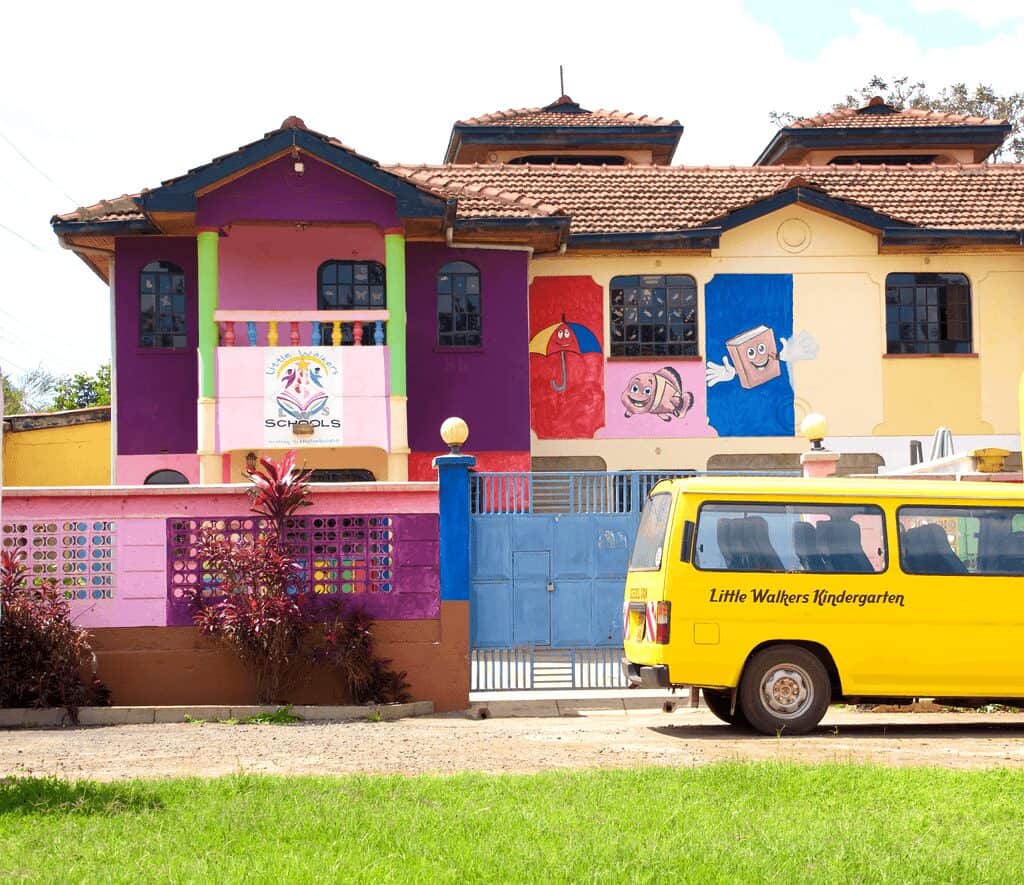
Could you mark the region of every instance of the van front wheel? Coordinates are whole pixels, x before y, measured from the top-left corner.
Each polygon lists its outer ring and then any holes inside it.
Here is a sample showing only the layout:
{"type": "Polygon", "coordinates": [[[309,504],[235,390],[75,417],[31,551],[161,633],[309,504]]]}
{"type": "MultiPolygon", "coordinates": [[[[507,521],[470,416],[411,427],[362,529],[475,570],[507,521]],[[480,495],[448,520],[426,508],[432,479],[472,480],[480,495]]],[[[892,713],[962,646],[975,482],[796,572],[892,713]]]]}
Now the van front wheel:
{"type": "Polygon", "coordinates": [[[803,648],[791,645],[779,645],[765,648],[754,655],[747,664],[740,684],[739,705],[751,726],[764,734],[804,734],[816,727],[826,712],[831,699],[831,685],[825,668],[817,656],[803,648]]]}

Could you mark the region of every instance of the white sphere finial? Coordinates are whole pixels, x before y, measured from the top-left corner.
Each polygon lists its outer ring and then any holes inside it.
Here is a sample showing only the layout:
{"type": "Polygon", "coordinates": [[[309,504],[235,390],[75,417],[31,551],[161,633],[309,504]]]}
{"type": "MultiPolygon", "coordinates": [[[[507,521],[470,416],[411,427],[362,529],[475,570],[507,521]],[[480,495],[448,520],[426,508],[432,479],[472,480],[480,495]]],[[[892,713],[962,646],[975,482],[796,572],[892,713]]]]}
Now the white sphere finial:
{"type": "Polygon", "coordinates": [[[800,433],[812,443],[812,448],[818,450],[823,448],[822,442],[826,435],[828,428],[827,421],[824,415],[815,412],[807,415],[802,421],[800,427],[800,433]]]}
{"type": "Polygon", "coordinates": [[[445,444],[448,445],[452,454],[459,454],[469,435],[469,429],[467,423],[462,419],[458,417],[450,417],[442,423],[440,430],[441,437],[445,444]]]}

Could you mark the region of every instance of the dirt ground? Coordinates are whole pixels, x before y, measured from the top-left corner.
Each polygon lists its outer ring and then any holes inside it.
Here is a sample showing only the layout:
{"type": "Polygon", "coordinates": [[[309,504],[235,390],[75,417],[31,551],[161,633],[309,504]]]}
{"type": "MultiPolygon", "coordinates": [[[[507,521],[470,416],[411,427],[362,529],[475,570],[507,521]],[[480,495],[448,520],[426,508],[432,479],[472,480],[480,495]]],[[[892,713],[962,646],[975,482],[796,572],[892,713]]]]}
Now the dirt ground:
{"type": "Polygon", "coordinates": [[[520,772],[560,769],[698,765],[716,761],[765,760],[834,761],[896,765],[933,765],[951,768],[1024,767],[1024,713],[865,713],[833,708],[817,731],[804,737],[766,737],[729,729],[704,710],[678,709],[671,713],[655,710],[585,711],[576,716],[473,719],[459,715],[413,718],[392,722],[299,723],[294,725],[158,724],[46,730],[0,730],[0,776],[40,775],[107,780],[138,777],[211,776],[243,771],[286,774],[520,772]]]}

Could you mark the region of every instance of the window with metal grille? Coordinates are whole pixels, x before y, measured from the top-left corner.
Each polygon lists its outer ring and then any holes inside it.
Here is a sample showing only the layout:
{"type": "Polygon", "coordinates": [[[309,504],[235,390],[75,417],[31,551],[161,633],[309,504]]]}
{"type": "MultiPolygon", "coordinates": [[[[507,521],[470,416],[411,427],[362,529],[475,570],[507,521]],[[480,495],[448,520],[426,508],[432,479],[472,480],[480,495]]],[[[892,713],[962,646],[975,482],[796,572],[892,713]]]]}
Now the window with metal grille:
{"type": "Polygon", "coordinates": [[[474,265],[463,261],[446,263],[437,274],[437,344],[441,347],[482,347],[480,272],[474,265]]]}
{"type": "Polygon", "coordinates": [[[697,317],[697,289],[694,277],[687,275],[639,275],[613,277],[610,287],[610,312],[611,356],[698,356],[697,317]]]}
{"type": "Polygon", "coordinates": [[[153,261],[144,266],[140,273],[139,290],[139,346],[145,348],[182,349],[187,347],[186,293],[184,272],[178,265],[163,261],[153,261]]]}
{"type": "Polygon", "coordinates": [[[964,354],[972,352],[971,305],[970,283],[964,274],[933,273],[921,274],[895,273],[886,277],[886,310],[887,352],[891,354],[964,354]]]}

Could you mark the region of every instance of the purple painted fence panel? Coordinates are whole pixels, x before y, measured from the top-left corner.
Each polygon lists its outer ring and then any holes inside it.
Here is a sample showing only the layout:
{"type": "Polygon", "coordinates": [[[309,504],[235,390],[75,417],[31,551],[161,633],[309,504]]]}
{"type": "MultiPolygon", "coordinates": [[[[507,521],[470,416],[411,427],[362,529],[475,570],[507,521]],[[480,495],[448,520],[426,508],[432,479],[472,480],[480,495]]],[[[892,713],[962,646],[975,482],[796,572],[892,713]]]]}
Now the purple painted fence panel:
{"type": "MultiPolygon", "coordinates": [[[[345,515],[294,517],[286,523],[284,541],[301,568],[301,586],[324,601],[343,600],[379,620],[433,619],[440,615],[437,515],[345,515]]],[[[192,624],[192,607],[185,594],[192,588],[210,586],[215,579],[199,558],[197,545],[201,532],[208,529],[238,539],[256,537],[268,524],[259,517],[172,518],[167,520],[167,623],[175,627],[192,624]]],[[[325,614],[330,606],[324,605],[320,611],[325,614]]]]}

